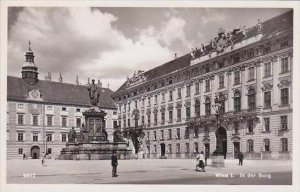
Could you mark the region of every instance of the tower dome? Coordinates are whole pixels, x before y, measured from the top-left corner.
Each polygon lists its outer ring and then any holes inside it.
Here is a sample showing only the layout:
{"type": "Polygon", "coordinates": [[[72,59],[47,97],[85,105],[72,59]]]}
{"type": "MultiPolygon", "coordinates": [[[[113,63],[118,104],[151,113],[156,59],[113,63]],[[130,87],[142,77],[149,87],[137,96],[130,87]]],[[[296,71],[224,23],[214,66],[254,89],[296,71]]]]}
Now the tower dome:
{"type": "Polygon", "coordinates": [[[29,40],[29,46],[28,50],[25,55],[26,61],[25,59],[25,63],[22,66],[22,77],[25,81],[31,85],[33,85],[37,83],[38,79],[38,71],[37,73],[38,67],[35,65],[34,60],[34,56],[35,58],[33,51],[31,49],[31,43],[29,40]]]}

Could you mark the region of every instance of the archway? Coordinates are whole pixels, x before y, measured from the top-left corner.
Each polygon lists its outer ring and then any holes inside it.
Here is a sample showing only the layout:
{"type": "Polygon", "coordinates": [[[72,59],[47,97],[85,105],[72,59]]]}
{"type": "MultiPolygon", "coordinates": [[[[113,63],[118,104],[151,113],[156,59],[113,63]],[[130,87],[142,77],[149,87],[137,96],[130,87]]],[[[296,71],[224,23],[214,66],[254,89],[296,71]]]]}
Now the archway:
{"type": "Polygon", "coordinates": [[[224,155],[224,159],[226,159],[227,147],[227,133],[225,128],[223,127],[221,127],[216,130],[216,141],[217,141],[216,145],[216,149],[217,149],[223,153],[224,155]]]}
{"type": "Polygon", "coordinates": [[[165,144],[163,143],[160,144],[161,148],[161,156],[165,156],[165,144]]]}
{"type": "Polygon", "coordinates": [[[31,155],[32,159],[39,159],[40,155],[40,148],[37,146],[33,146],[31,149],[31,155]]]}

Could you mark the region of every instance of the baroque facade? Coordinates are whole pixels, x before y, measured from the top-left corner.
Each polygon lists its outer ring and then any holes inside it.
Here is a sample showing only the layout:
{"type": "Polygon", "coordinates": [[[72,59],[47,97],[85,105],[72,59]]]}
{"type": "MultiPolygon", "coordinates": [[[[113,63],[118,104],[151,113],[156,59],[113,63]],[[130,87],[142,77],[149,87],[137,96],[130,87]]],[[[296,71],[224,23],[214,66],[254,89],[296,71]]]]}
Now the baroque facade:
{"type": "Polygon", "coordinates": [[[157,158],[161,157],[174,158],[189,158],[194,156],[196,151],[204,151],[206,156],[210,156],[216,149],[217,143],[222,149],[226,158],[236,158],[239,151],[243,152],[246,159],[288,159],[292,157],[292,136],[293,92],[292,87],[293,57],[293,11],[282,14],[261,23],[259,19],[257,25],[249,28],[236,29],[226,34],[223,29],[219,29],[218,36],[206,45],[202,44],[200,49],[195,49],[190,53],[148,71],[139,71],[126,81],[113,95],[115,101],[118,107],[118,116],[119,124],[124,132],[134,129],[138,129],[145,133],[142,146],[147,158],[157,158]],[[217,111],[216,106],[221,106],[217,111]]]}
{"type": "MultiPolygon", "coordinates": [[[[28,158],[39,158],[43,153],[47,154],[49,158],[57,158],[61,151],[68,141],[68,133],[73,126],[75,130],[79,134],[80,128],[85,121],[83,113],[92,106],[88,89],[90,82],[86,85],[79,85],[78,77],[75,84],[71,84],[63,83],[61,74],[58,82],[51,81],[51,74],[49,73],[46,81],[38,79],[38,68],[34,62],[34,54],[29,45],[29,49],[26,53],[26,60],[22,67],[22,78],[10,76],[7,77],[7,158],[10,159],[22,158],[24,153],[28,158]]],[[[97,106],[107,114],[105,118],[105,127],[111,138],[107,138],[112,141],[112,136],[113,128],[117,128],[117,109],[114,102],[111,97],[112,91],[107,88],[103,88],[99,80],[97,85],[100,90],[100,97],[97,106]]]]}

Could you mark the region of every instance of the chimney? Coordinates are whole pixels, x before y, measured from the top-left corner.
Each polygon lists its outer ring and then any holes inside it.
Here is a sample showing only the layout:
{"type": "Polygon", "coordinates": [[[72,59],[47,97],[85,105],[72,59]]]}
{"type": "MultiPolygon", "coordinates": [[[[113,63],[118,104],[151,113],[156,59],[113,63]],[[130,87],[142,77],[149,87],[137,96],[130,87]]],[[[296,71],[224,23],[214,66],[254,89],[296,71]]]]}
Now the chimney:
{"type": "Polygon", "coordinates": [[[61,73],[60,74],[59,79],[59,83],[63,83],[63,79],[61,73]]]}
{"type": "Polygon", "coordinates": [[[52,79],[51,72],[48,72],[46,76],[43,78],[47,81],[52,81],[52,79]]]}

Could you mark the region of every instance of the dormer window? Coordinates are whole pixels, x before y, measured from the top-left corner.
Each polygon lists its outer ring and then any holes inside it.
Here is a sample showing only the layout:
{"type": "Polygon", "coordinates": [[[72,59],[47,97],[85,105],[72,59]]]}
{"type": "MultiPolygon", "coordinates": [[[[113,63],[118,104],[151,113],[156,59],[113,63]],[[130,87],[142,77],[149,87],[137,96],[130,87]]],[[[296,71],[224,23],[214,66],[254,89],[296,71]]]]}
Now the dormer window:
{"type": "Polygon", "coordinates": [[[62,111],[66,111],[66,107],[62,107],[62,111]]]}

